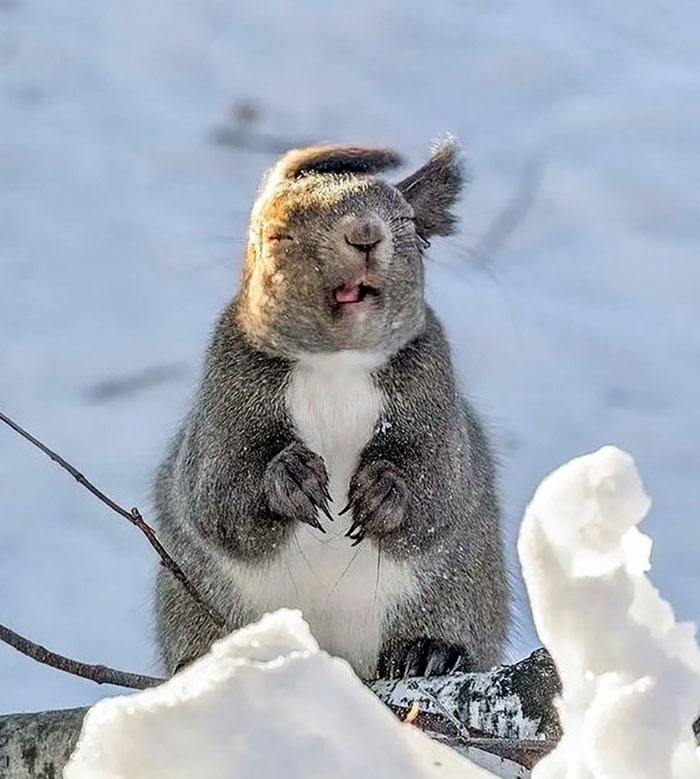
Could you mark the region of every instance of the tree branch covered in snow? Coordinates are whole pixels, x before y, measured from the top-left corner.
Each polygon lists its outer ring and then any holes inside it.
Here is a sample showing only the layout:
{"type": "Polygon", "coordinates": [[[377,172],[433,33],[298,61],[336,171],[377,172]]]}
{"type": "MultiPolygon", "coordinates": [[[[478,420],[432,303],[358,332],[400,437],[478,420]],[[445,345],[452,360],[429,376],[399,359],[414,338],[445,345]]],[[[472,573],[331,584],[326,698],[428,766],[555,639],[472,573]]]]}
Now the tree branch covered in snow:
{"type": "Polygon", "coordinates": [[[226,628],[226,621],[207,602],[198,592],[179,565],[161,544],[154,530],[143,518],[138,508],[134,507],[128,510],[110,498],[93,484],[69,462],[38,439],[1,411],[0,420],[36,447],[72,476],[85,488],[102,502],[137,528],[145,537],[150,545],[156,552],[160,558],[162,563],[182,585],[189,594],[219,627],[226,628]]]}
{"type": "Polygon", "coordinates": [[[514,665],[498,667],[487,673],[462,673],[439,677],[373,681],[369,687],[402,718],[417,705],[417,716],[414,722],[425,731],[461,750],[476,748],[530,767],[553,748],[561,734],[554,702],[561,689],[556,669],[547,651],[541,649],[514,665]]]}
{"type": "Polygon", "coordinates": [[[87,707],[46,712],[7,715],[0,717],[0,777],[7,779],[57,779],[62,776],[62,771],[75,747],[87,709],[87,707]]]}

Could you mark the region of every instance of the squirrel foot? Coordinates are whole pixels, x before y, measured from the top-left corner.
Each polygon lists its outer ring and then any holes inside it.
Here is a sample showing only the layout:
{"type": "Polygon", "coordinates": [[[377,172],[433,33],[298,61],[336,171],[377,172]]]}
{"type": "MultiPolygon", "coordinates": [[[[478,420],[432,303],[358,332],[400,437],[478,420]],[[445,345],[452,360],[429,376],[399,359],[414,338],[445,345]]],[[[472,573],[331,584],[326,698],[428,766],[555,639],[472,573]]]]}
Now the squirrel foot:
{"type": "Polygon", "coordinates": [[[400,642],[382,652],[379,661],[377,673],[378,677],[392,679],[419,676],[439,676],[461,671],[469,671],[472,664],[467,651],[461,646],[438,639],[420,638],[400,642]]]}
{"type": "Polygon", "coordinates": [[[403,523],[407,512],[410,496],[409,490],[404,476],[400,469],[387,461],[377,461],[360,468],[351,480],[347,504],[340,513],[341,515],[352,510],[353,522],[345,535],[352,540],[354,547],[368,535],[380,536],[397,528],[403,523]]]}
{"type": "Polygon", "coordinates": [[[328,476],[323,459],[300,442],[294,442],[277,454],[268,464],[263,477],[263,489],[269,505],[273,512],[283,517],[304,522],[325,534],[325,530],[318,519],[319,510],[332,522],[333,518],[328,508],[331,497],[328,490],[328,476]]]}

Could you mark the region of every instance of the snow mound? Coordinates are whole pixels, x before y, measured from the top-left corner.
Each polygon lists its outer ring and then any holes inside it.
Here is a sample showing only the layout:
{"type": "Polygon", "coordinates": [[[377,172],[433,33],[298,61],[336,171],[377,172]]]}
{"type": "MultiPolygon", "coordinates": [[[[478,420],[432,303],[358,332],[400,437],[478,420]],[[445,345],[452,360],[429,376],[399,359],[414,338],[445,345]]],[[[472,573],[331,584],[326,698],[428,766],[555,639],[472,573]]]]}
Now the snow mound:
{"type": "MultiPolygon", "coordinates": [[[[691,727],[700,699],[700,656],[693,625],[676,623],[673,611],[649,581],[651,540],[637,529],[650,505],[631,456],[613,447],[568,462],[543,481],[526,511],[519,538],[518,549],[538,631],[557,664],[564,688],[559,708],[564,734],[559,746],[533,770],[532,779],[700,779],[700,768],[691,727]]],[[[477,779],[492,776],[411,727],[401,724],[353,673],[348,664],[321,651],[298,611],[281,610],[215,644],[209,654],[163,685],[141,693],[102,701],[89,710],[78,745],[64,774],[65,779],[278,779],[354,779],[364,775],[379,779],[477,779]]]]}
{"type": "Polygon", "coordinates": [[[700,702],[700,656],[692,624],[677,624],[671,606],[662,599],[645,574],[650,568],[651,540],[636,529],[650,505],[631,456],[612,446],[567,463],[543,481],[527,509],[519,537],[518,550],[538,632],[556,662],[564,687],[559,709],[565,735],[556,750],[536,767],[532,779],[694,779],[700,776],[691,726],[700,702]]]}
{"type": "Polygon", "coordinates": [[[369,776],[381,779],[474,779],[490,776],[450,750],[435,743],[410,726],[402,724],[354,675],[348,664],[321,651],[298,611],[280,610],[216,643],[207,655],[159,687],[136,694],[103,700],[89,710],[78,745],[64,773],[65,779],[221,779],[279,779],[319,779],[369,776]]]}

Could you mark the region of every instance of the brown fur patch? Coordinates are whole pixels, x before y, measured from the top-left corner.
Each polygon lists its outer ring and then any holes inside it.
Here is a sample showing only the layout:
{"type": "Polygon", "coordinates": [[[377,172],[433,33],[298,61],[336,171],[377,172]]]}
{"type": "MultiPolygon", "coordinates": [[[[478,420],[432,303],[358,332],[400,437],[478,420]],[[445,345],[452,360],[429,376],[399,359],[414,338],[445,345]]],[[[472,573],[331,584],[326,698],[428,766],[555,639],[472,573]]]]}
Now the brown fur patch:
{"type": "Polygon", "coordinates": [[[373,147],[362,147],[330,145],[291,150],[278,162],[278,168],[285,178],[297,178],[306,173],[337,173],[370,174],[397,167],[402,164],[402,158],[395,152],[387,148],[373,147]]]}

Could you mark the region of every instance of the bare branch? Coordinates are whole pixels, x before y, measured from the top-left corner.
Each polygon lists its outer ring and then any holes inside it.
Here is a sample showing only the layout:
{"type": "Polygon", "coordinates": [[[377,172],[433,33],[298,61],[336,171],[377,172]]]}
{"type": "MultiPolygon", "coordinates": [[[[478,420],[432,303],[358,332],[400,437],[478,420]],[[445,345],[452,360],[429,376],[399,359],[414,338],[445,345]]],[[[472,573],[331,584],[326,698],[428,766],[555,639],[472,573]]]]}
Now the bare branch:
{"type": "Polygon", "coordinates": [[[216,129],[212,135],[213,142],[218,145],[232,147],[252,152],[274,155],[279,155],[291,149],[307,146],[314,142],[309,139],[294,138],[263,133],[258,131],[252,131],[249,127],[242,124],[236,124],[232,126],[227,126],[216,129]]]}
{"type": "Polygon", "coordinates": [[[543,175],[544,161],[540,156],[535,156],[526,161],[521,171],[515,191],[502,210],[498,213],[477,243],[469,252],[470,256],[479,264],[486,265],[491,262],[494,256],[522,221],[533,205],[543,175]]]}
{"type": "Polygon", "coordinates": [[[21,653],[40,663],[47,665],[67,673],[88,679],[99,684],[108,684],[135,689],[146,689],[162,683],[163,679],[121,671],[102,665],[89,664],[74,660],[53,652],[45,647],[35,643],[1,624],[0,625],[0,640],[11,646],[21,653]]]}
{"type": "Polygon", "coordinates": [[[179,565],[170,555],[159,541],[155,532],[144,520],[139,510],[135,507],[129,510],[119,505],[96,487],[70,463],[0,411],[0,420],[6,424],[21,436],[31,443],[72,476],[84,487],[102,502],[139,529],[159,556],[163,564],[177,579],[191,596],[201,607],[218,627],[226,629],[227,625],[223,617],[214,610],[198,592],[179,565]]]}

